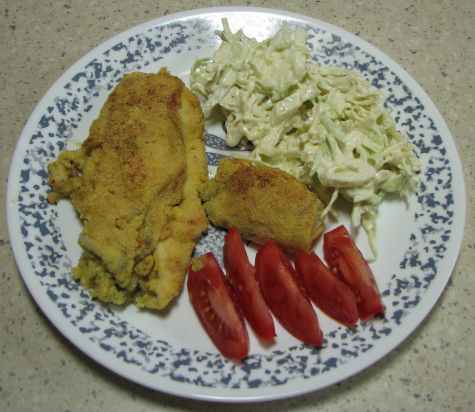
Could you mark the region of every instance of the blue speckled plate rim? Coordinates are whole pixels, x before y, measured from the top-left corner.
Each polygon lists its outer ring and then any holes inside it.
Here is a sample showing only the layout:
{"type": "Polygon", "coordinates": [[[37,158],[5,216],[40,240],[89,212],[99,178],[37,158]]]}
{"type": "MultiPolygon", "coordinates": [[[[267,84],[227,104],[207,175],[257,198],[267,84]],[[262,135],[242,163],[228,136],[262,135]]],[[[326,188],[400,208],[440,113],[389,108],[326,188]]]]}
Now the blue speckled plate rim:
{"type": "Polygon", "coordinates": [[[12,159],[7,188],[6,211],[11,244],[16,261],[25,283],[34,300],[58,330],[83,352],[103,366],[128,379],[155,390],[159,390],[182,397],[221,402],[250,402],[285,398],[299,395],[337,383],[363,370],[376,362],[402,342],[423,320],[437,301],[445,288],[456,262],[463,237],[466,211],[466,199],[464,179],[461,162],[452,136],[444,120],[431,100],[421,87],[405,70],[377,48],[364,40],[336,26],[302,15],[280,10],[246,7],[218,7],[214,8],[197,9],[165,16],[139,25],[115,36],[97,46],[69,68],[51,87],[35,108],[23,130],[12,159]],[[158,379],[151,380],[150,376],[137,370],[131,365],[118,363],[114,356],[106,352],[98,352],[96,345],[83,337],[80,333],[67,323],[52,302],[44,298],[43,293],[36,278],[28,275],[30,268],[25,250],[18,237],[20,225],[14,206],[17,194],[15,187],[18,181],[21,161],[27,141],[28,131],[34,127],[45,107],[45,103],[55,94],[55,90],[62,85],[80,68],[91,60],[93,56],[105,51],[116,43],[124,40],[133,35],[163,24],[216,14],[241,12],[262,13],[299,21],[339,34],[381,60],[396,73],[422,101],[436,123],[443,137],[451,137],[445,141],[454,177],[454,197],[459,205],[454,216],[451,251],[440,264],[440,271],[447,276],[437,276],[430,286],[431,298],[427,296],[405,320],[405,327],[398,328],[385,345],[376,346],[373,350],[362,355],[352,363],[343,365],[327,374],[325,383],[317,387],[311,379],[279,387],[260,388],[258,394],[250,389],[223,389],[191,388],[186,384],[158,379]],[[191,389],[194,393],[186,393],[191,389]]]}

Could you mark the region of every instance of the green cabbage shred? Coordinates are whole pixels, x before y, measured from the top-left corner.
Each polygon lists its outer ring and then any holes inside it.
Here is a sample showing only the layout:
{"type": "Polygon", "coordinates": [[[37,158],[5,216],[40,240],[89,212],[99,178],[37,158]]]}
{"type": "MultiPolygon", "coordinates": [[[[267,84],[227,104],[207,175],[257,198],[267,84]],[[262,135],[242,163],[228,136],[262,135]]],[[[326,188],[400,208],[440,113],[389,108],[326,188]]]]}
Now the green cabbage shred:
{"type": "Polygon", "coordinates": [[[202,98],[204,115],[209,118],[214,109],[218,109],[225,115],[226,143],[230,146],[251,142],[254,147],[250,157],[288,172],[310,186],[323,188],[330,192],[325,213],[333,213],[335,200],[341,196],[352,204],[351,220],[355,228],[362,226],[367,233],[372,252],[376,256],[377,250],[375,241],[378,206],[390,192],[405,198],[416,189],[421,165],[406,137],[396,130],[395,123],[385,108],[382,93],[374,88],[357,72],[342,68],[321,66],[312,61],[305,31],[291,28],[285,24],[274,36],[261,42],[246,36],[241,30],[232,34],[227,21],[223,20],[222,42],[213,57],[196,61],[191,71],[191,89],[202,98]]]}

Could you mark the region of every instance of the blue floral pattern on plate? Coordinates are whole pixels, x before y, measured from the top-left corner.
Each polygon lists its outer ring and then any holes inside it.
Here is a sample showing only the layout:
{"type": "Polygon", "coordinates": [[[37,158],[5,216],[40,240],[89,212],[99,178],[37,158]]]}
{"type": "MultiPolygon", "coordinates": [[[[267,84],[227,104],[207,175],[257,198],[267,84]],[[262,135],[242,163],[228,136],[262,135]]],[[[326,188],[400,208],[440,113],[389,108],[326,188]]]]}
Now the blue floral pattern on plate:
{"type": "MultiPolygon", "coordinates": [[[[388,283],[380,286],[387,310],[384,320],[359,325],[355,330],[339,327],[326,331],[323,349],[317,350],[298,343],[284,349],[269,348],[265,353],[252,354],[240,365],[224,359],[212,349],[205,351],[181,347],[153,337],[121,318],[120,313],[96,303],[70,276],[72,264],[58,224],[58,209],[47,202],[48,183],[47,164],[55,158],[72,137],[76,137],[75,132],[93,108],[100,105],[100,96],[112,89],[124,73],[135,70],[148,70],[186,53],[197,53],[211,39],[216,42],[215,30],[221,16],[199,15],[173,19],[168,22],[150,23],[106,47],[99,48],[74,72],[61,80],[52,94],[47,95],[37,122],[22,134],[23,144],[16,170],[16,192],[9,194],[15,209],[8,212],[18,218],[20,247],[26,254],[30,271],[23,274],[27,283],[30,276],[39,281],[41,293],[53,303],[63,318],[101,351],[113,356],[118,363],[125,363],[149,375],[193,386],[211,389],[255,389],[286,385],[294,379],[315,379],[359,358],[403,327],[408,316],[418,308],[436,277],[449,277],[440,271],[441,263],[457,253],[449,245],[460,226],[453,221],[462,197],[454,195],[454,159],[450,156],[447,145],[452,137],[441,129],[439,120],[433,117],[420,96],[401,77],[398,70],[376,56],[371,48],[342,31],[292,16],[269,14],[267,31],[271,32],[283,21],[289,19],[291,24],[305,28],[309,34],[309,42],[314,60],[323,65],[337,65],[358,70],[376,87],[387,92],[386,105],[391,111],[399,127],[404,129],[424,164],[420,187],[415,198],[411,219],[413,224],[406,250],[388,283]]],[[[208,161],[212,168],[223,157],[232,154],[219,136],[208,132],[206,137],[208,161]]],[[[222,260],[221,250],[224,234],[222,230],[211,228],[197,245],[196,254],[212,250],[222,260]]],[[[228,12],[231,22],[234,13],[228,12]]]]}

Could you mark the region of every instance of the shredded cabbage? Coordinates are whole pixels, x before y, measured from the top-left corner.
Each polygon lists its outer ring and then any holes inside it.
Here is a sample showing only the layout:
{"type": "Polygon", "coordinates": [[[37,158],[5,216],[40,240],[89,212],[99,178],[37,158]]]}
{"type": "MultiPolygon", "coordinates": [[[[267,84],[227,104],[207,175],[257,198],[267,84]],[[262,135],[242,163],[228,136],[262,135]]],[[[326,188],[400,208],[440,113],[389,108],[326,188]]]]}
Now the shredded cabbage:
{"type": "Polygon", "coordinates": [[[334,202],[340,196],[352,203],[352,225],[365,228],[375,257],[377,252],[375,237],[378,206],[388,193],[395,193],[404,198],[416,188],[421,167],[412,146],[402,134],[397,131],[394,121],[384,108],[382,95],[356,72],[341,68],[320,66],[312,62],[305,31],[283,25],[276,35],[262,42],[248,37],[241,30],[233,34],[224,18],[221,44],[212,58],[198,60],[193,66],[191,74],[191,89],[202,97],[204,114],[208,118],[216,107],[225,115],[226,143],[230,146],[251,142],[254,146],[251,157],[286,171],[312,187],[322,186],[332,190],[325,213],[332,212],[334,202]]]}

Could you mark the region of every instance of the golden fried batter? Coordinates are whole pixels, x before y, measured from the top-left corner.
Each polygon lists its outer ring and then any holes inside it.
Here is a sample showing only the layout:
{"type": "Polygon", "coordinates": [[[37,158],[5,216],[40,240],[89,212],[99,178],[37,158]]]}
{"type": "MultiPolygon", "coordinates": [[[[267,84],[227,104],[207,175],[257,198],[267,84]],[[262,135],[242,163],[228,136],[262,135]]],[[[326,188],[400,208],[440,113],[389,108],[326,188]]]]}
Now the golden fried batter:
{"type": "Polygon", "coordinates": [[[54,191],[48,198],[53,202],[62,197],[70,198],[84,225],[79,242],[85,251],[73,273],[94,296],[103,301],[119,304],[134,301],[141,307],[162,309],[181,291],[185,274],[195,242],[208,224],[197,193],[198,186],[205,182],[207,178],[203,138],[203,117],[198,101],[179,79],[162,69],[159,74],[132,73],[125,76],[111,94],[102,109],[100,115],[92,124],[89,135],[80,150],[62,152],[58,159],[49,165],[49,181],[54,191]]]}
{"type": "Polygon", "coordinates": [[[197,240],[207,228],[208,222],[198,194],[198,188],[202,187],[208,180],[207,161],[203,141],[203,117],[199,103],[193,94],[185,88],[182,95],[182,99],[178,111],[181,119],[185,119],[180,126],[184,137],[186,168],[186,176],[183,188],[183,200],[177,207],[172,208],[172,219],[167,229],[170,235],[161,237],[155,250],[153,256],[158,266],[158,270],[153,271],[145,282],[143,289],[147,292],[137,299],[137,304],[144,307],[162,309],[164,301],[168,301],[173,298],[182,287],[184,274],[189,264],[191,255],[197,240]]]}
{"type": "Polygon", "coordinates": [[[246,160],[228,158],[222,160],[219,164],[216,177],[208,182],[203,188],[201,195],[207,215],[213,224],[227,228],[236,227],[243,237],[260,245],[271,238],[288,250],[303,249],[310,250],[323,230],[323,223],[321,216],[323,205],[317,197],[307,187],[292,176],[280,170],[246,160]]]}

